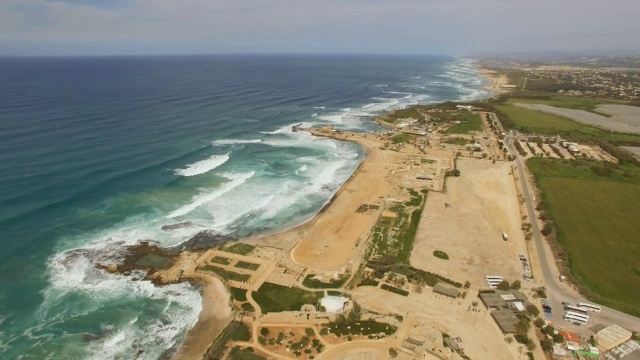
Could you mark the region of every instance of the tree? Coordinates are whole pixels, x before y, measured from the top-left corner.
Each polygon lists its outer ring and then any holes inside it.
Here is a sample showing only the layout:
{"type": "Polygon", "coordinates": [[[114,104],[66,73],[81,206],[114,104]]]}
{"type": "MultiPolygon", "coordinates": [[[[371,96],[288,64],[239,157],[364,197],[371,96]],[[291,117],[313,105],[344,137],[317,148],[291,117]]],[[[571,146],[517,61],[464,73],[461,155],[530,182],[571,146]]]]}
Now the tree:
{"type": "Polygon", "coordinates": [[[537,317],[540,313],[539,309],[534,305],[532,304],[530,304],[526,306],[526,309],[529,314],[534,317],[537,317]]]}
{"type": "Polygon", "coordinates": [[[521,318],[519,322],[516,325],[516,334],[521,335],[526,335],[530,329],[530,325],[529,321],[525,318],[521,318]]]}
{"type": "Polygon", "coordinates": [[[394,349],[396,348],[389,348],[389,352],[388,350],[390,356],[392,357],[390,358],[394,358],[398,356],[398,354],[397,350],[394,349]]]}
{"type": "Polygon", "coordinates": [[[547,323],[541,318],[539,317],[535,319],[533,323],[536,327],[541,328],[547,323]]]}
{"type": "Polygon", "coordinates": [[[541,341],[541,346],[542,350],[548,353],[551,353],[553,350],[554,343],[552,339],[548,338],[546,338],[541,341]]]}
{"type": "Polygon", "coordinates": [[[551,336],[555,333],[555,330],[553,326],[550,325],[545,327],[542,330],[542,332],[548,335],[552,335],[551,336]]]}
{"type": "Polygon", "coordinates": [[[497,287],[500,290],[510,290],[510,285],[508,281],[504,280],[498,284],[497,287]]]}
{"type": "Polygon", "coordinates": [[[521,284],[520,280],[516,280],[512,282],[510,287],[512,288],[510,289],[519,290],[521,288],[521,284]]]}
{"type": "Polygon", "coordinates": [[[560,334],[558,333],[553,335],[553,341],[556,343],[564,343],[565,341],[564,337],[560,334]]]}
{"type": "Polygon", "coordinates": [[[536,347],[535,343],[530,339],[528,339],[526,346],[529,351],[533,351],[536,347]]]}
{"type": "Polygon", "coordinates": [[[464,285],[464,288],[468,288],[466,289],[470,288],[471,284],[468,280],[467,280],[464,285]]]}

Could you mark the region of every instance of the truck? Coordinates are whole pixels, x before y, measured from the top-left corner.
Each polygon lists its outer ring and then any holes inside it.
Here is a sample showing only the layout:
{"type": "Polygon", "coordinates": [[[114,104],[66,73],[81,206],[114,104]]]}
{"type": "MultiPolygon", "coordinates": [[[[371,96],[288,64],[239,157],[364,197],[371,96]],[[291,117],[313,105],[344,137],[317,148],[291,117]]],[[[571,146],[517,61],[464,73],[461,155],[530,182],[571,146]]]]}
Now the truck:
{"type": "Polygon", "coordinates": [[[502,232],[502,237],[504,241],[507,241],[508,239],[508,234],[506,232],[502,232]]]}

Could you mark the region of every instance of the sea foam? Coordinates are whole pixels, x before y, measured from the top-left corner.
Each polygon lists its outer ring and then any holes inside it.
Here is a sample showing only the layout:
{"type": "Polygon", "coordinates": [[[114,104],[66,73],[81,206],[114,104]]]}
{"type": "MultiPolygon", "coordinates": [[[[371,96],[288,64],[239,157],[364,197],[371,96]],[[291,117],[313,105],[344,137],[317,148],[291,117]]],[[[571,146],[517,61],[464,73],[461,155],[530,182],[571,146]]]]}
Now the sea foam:
{"type": "Polygon", "coordinates": [[[230,181],[224,184],[219,188],[211,192],[202,194],[194,197],[190,203],[183,206],[172,212],[165,217],[169,218],[173,218],[185,215],[191,212],[201,206],[216,199],[244,183],[245,181],[254,176],[255,171],[239,174],[220,174],[224,177],[228,178],[230,181]]]}
{"type": "Polygon", "coordinates": [[[183,169],[179,169],[175,170],[175,175],[188,176],[194,176],[206,173],[222,165],[228,161],[230,157],[230,153],[220,155],[214,155],[207,159],[188,165],[183,169]]]}

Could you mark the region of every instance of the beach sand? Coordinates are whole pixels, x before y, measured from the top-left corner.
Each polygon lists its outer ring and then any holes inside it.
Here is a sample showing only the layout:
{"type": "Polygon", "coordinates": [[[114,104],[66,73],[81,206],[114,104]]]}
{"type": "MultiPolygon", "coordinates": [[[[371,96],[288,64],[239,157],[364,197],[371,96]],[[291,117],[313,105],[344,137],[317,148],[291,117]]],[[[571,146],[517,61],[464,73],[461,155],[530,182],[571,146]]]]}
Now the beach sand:
{"type": "Polygon", "coordinates": [[[506,75],[501,75],[494,71],[483,68],[480,68],[479,76],[487,80],[491,81],[491,83],[484,87],[487,90],[494,92],[498,94],[508,91],[501,87],[508,84],[508,81],[506,75]]]}
{"type": "Polygon", "coordinates": [[[203,308],[199,315],[198,320],[194,327],[189,330],[178,352],[172,359],[178,360],[202,359],[210,346],[220,333],[226,328],[233,318],[234,315],[229,305],[229,301],[230,295],[221,280],[213,276],[197,273],[192,273],[189,277],[197,280],[203,285],[202,294],[202,302],[203,308]]]}

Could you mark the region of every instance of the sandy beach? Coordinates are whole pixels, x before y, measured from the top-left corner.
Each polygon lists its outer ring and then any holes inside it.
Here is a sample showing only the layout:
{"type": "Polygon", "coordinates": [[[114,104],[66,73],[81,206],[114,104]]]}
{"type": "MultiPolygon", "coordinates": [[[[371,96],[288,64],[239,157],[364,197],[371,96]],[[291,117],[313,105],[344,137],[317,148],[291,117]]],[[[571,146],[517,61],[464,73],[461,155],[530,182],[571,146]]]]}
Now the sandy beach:
{"type": "Polygon", "coordinates": [[[502,86],[508,84],[508,81],[506,75],[499,75],[497,72],[480,67],[479,76],[485,79],[490,81],[491,83],[484,87],[487,90],[497,93],[502,93],[506,91],[502,86]]]}
{"type": "Polygon", "coordinates": [[[229,305],[229,301],[230,295],[221,280],[215,277],[199,273],[193,273],[188,277],[198,280],[202,285],[202,311],[200,312],[198,320],[194,327],[189,330],[178,352],[173,358],[177,360],[197,359],[201,359],[216,338],[232,320],[234,315],[229,305]]]}

